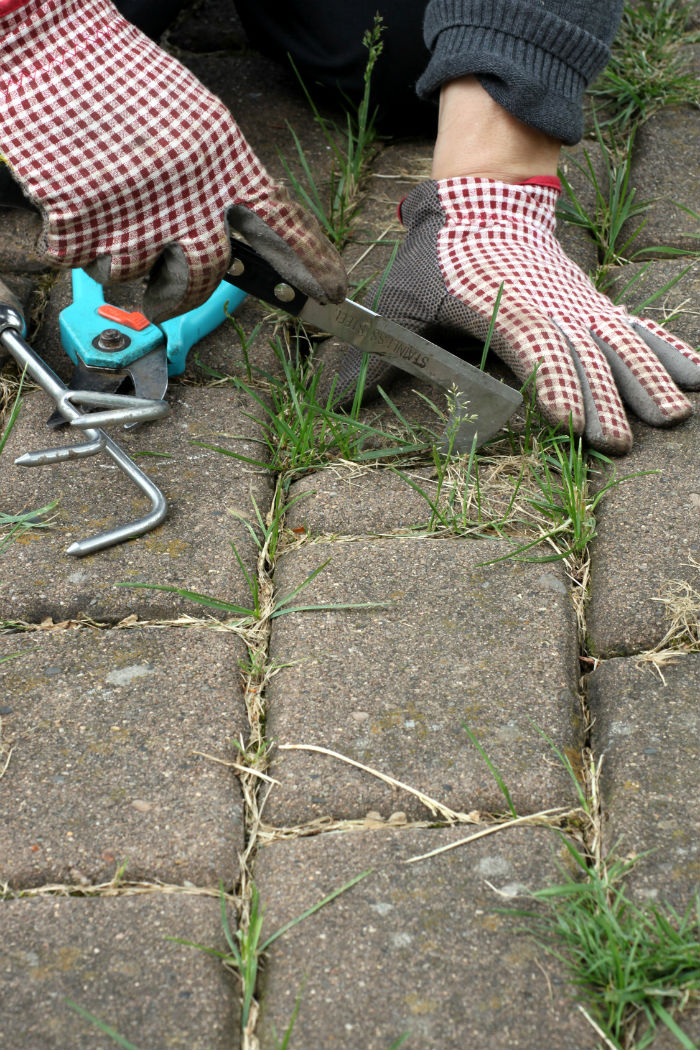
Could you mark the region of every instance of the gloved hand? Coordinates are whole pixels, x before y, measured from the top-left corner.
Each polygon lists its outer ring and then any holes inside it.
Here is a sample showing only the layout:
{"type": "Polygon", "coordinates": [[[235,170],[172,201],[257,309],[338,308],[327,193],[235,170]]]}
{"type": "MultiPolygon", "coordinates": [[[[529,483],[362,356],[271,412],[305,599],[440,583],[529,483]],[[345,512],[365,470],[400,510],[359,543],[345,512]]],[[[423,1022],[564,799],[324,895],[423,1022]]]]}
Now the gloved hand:
{"type": "Polygon", "coordinates": [[[41,246],[54,264],[86,268],[98,281],[128,281],[151,274],[143,309],[156,321],[197,306],[212,293],[229,266],[229,225],[240,232],[285,277],[315,299],[341,301],[345,295],[346,275],[339,257],[316,223],[266,172],[221,101],[179,63],[118,14],[110,0],[32,0],[0,19],[0,152],[29,199],[39,207],[45,220],[41,246]]]}
{"type": "MultiPolygon", "coordinates": [[[[608,454],[623,454],[633,445],[623,402],[651,426],[668,426],[688,417],[693,408],[675,384],[700,389],[700,355],[651,320],[637,320],[597,291],[586,275],[565,254],[555,237],[554,210],[559,190],[554,186],[508,184],[489,179],[465,177],[422,183],[402,203],[401,216],[408,233],[375,303],[370,293],[369,307],[424,335],[441,328],[485,340],[501,282],[503,286],[491,347],[523,383],[536,371],[535,392],[538,405],[548,422],[567,425],[571,417],[575,434],[584,434],[590,445],[608,454]]],[[[348,391],[359,373],[360,354],[355,350],[343,359],[336,383],[338,395],[348,391]]],[[[371,360],[366,390],[392,378],[383,362],[371,360]]]]}

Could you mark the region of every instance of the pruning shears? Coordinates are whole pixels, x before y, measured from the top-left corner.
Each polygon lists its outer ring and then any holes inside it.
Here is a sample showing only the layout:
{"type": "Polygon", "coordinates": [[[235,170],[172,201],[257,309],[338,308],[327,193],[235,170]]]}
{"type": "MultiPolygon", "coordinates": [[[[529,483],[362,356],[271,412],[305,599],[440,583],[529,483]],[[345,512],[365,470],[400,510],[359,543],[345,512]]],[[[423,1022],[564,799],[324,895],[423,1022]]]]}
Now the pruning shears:
{"type": "Polygon", "coordinates": [[[453,401],[452,448],[466,453],[499,432],[523,400],[518,392],[424,338],[348,299],[339,304],[322,304],[297,289],[246,243],[233,239],[231,271],[204,305],[157,326],[138,311],[125,310],[105,302],[103,288],[82,270],[72,271],[73,301],[58,317],[62,344],[73,363],[73,375],[67,387],[25,341],[22,311],[12,293],[0,282],[0,349],[6,349],[54,401],[56,410],[50,421],[83,431],[87,440],[76,445],[26,453],[15,462],[28,467],[60,462],[104,452],[151,500],[151,511],[145,517],[72,544],[67,553],[82,556],[145,533],[163,520],[168,508],[162,493],[102,428],[114,423],[128,427],[164,416],[170,410],[165,398],[169,378],[183,373],[188,352],[198,341],[218,327],[249,294],[363,351],[383,357],[401,369],[450,391],[453,401]],[[134,393],[124,393],[129,380],[134,393]]]}
{"type": "Polygon", "coordinates": [[[72,270],[73,302],[59,314],[61,344],[75,366],[69,388],[117,393],[130,378],[135,397],[159,401],[164,399],[170,377],[181,375],[185,371],[187,355],[192,347],[221,324],[243,301],[245,293],[223,281],[203,305],[160,324],[153,324],[141,312],[125,310],[105,302],[103,287],[82,270],[72,270]]]}

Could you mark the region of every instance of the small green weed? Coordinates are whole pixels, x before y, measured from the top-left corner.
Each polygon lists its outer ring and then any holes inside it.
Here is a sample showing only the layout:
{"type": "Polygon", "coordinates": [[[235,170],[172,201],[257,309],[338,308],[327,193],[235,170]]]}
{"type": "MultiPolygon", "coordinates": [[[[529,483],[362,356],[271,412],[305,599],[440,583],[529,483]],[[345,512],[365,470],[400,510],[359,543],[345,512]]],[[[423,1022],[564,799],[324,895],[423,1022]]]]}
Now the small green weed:
{"type": "Polygon", "coordinates": [[[609,127],[629,129],[648,119],[662,107],[677,104],[698,106],[700,102],[700,87],[697,77],[689,66],[689,55],[683,51],[683,45],[697,42],[699,34],[688,32],[688,20],[692,5],[678,0],[643,0],[633,5],[626,4],[616,39],[613,44],[610,62],[589,92],[609,113],[605,123],[609,127]]]}
{"type": "Polygon", "coordinates": [[[248,920],[245,928],[238,928],[233,934],[228,920],[225,895],[222,888],[220,898],[222,928],[229,951],[222,951],[177,938],[168,938],[176,943],[189,945],[221,959],[224,966],[238,974],[243,987],[242,1028],[246,1030],[255,993],[260,963],[265,953],[273,943],[295,926],[331,902],[372,873],[372,869],[366,869],[317,902],[298,916],[286,923],[269,936],[262,938],[263,910],[260,905],[259,894],[256,887],[252,886],[248,920]]]}
{"type": "MultiPolygon", "coordinates": [[[[310,584],[330,563],[330,558],[310,572],[303,581],[282,597],[276,594],[263,601],[257,570],[249,569],[235,544],[231,540],[230,545],[251,597],[251,605],[246,606],[199,592],[171,585],[137,582],[121,582],[116,586],[128,588],[152,590],[174,594],[202,606],[224,614],[229,618],[238,617],[240,627],[250,622],[259,623],[272,620],[287,614],[312,611],[384,608],[384,603],[338,603],[292,604],[302,590],[310,584]]],[[[234,514],[244,524],[255,544],[268,562],[275,552],[281,523],[286,508],[279,497],[280,487],[270,515],[265,520],[253,499],[254,512],[258,528],[239,513],[234,514]]]]}
{"type": "Polygon", "coordinates": [[[140,1050],[135,1045],[127,1040],[111,1026],[69,998],[65,998],[65,1003],[75,1012],[91,1023],[125,1050],[140,1050]]]}
{"type": "Polygon", "coordinates": [[[221,446],[199,442],[195,444],[237,459],[250,465],[284,475],[288,483],[293,477],[321,467],[336,459],[369,464],[384,459],[405,457],[425,453],[438,438],[435,432],[424,427],[411,426],[388,397],[384,399],[392,412],[394,430],[377,426],[360,418],[363,383],[361,377],[352,407],[347,412],[333,408],[333,389],[322,399],[319,387],[321,375],[311,358],[292,350],[277,338],[270,342],[280,365],[280,376],[261,372],[255,387],[237,378],[232,379],[235,385],[258,406],[260,414],[248,416],[260,429],[261,456],[247,456],[221,446]]]}
{"type": "MultiPolygon", "coordinates": [[[[24,512],[20,514],[9,514],[0,510],[0,555],[21,536],[32,529],[46,528],[50,527],[51,522],[47,520],[41,520],[42,516],[48,513],[56,507],[58,502],[54,501],[37,510],[24,512]]],[[[18,419],[22,404],[21,396],[24,378],[23,376],[18,387],[6,424],[0,437],[0,456],[18,419]]]]}
{"type": "Polygon", "coordinates": [[[633,137],[629,137],[623,150],[614,145],[610,149],[604,140],[600,127],[596,124],[596,134],[603,172],[599,174],[590,152],[584,148],[585,163],[581,164],[570,156],[569,160],[593,189],[595,202],[592,210],[587,210],[561,168],[559,173],[566,195],[559,203],[556,216],[563,221],[586,230],[596,245],[598,264],[593,280],[599,290],[605,293],[612,283],[611,269],[630,260],[627,254],[644,227],[646,219],[633,228],[629,225],[648,211],[652,202],[636,200],[636,189],[630,185],[633,137]]]}
{"type": "Polygon", "coordinates": [[[528,919],[529,927],[541,948],[561,961],[567,970],[572,984],[578,991],[578,998],[590,1007],[610,1046],[642,1050],[652,1043],[660,1028],[666,1028],[685,1050],[697,1050],[697,1045],[681,1030],[674,1016],[700,991],[700,902],[696,901],[680,916],[669,904],[635,904],[625,893],[624,882],[634,863],[608,859],[592,869],[587,859],[564,835],[562,840],[584,878],[577,881],[563,871],[563,882],[531,893],[532,899],[546,905],[545,910],[516,909],[508,912],[528,919]]]}
{"type": "Polygon", "coordinates": [[[329,188],[326,192],[318,186],[303,147],[294,129],[288,124],[305,178],[305,184],[296,176],[285,158],[281,158],[288,179],[296,194],[316,217],[330,239],[338,248],[342,248],[350,238],[354,221],[359,209],[359,194],[364,174],[374,154],[377,141],[374,125],[375,113],[370,110],[372,72],[382,50],[381,38],[383,26],[381,17],[377,13],[372,27],[364,34],[363,43],[368,53],[364,76],[364,89],[362,98],[356,112],[347,109],[344,129],[322,116],[293,63],[293,67],[317,123],[321,129],[333,159],[329,188]]]}
{"type": "MultiPolygon", "coordinates": [[[[625,880],[639,858],[624,862],[613,857],[590,856],[585,846],[577,847],[567,832],[575,831],[580,840],[582,828],[555,829],[573,862],[574,877],[559,864],[561,882],[527,894],[541,908],[505,908],[502,913],[528,920],[521,932],[534,937],[542,949],[563,963],[579,1000],[590,1009],[607,1045],[618,1050],[643,1050],[653,1042],[659,1028],[666,1027],[684,1050],[697,1050],[697,1045],[680,1028],[674,1016],[700,994],[700,901],[696,898],[681,916],[669,904],[634,903],[625,892],[625,880]]],[[[575,786],[585,827],[597,837],[594,795],[589,798],[567,755],[535,723],[530,724],[547,742],[575,786]]],[[[513,818],[518,819],[504,777],[470,729],[463,727],[499,786],[513,818]]],[[[592,787],[597,771],[591,769],[592,787]]]]}

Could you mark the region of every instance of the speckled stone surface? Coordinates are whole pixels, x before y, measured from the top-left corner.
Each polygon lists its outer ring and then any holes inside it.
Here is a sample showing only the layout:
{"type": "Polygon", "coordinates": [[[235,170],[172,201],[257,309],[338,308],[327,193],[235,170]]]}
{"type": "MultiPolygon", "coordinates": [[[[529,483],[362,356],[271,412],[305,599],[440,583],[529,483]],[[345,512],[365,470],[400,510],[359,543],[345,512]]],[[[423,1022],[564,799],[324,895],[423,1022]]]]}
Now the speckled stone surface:
{"type": "Polygon", "coordinates": [[[651,664],[640,666],[631,658],[606,661],[590,675],[588,693],[592,717],[592,742],[594,753],[602,755],[601,794],[604,817],[604,843],[606,850],[616,849],[619,855],[650,853],[640,859],[627,882],[639,895],[661,901],[667,899],[682,914],[700,887],[700,825],[697,802],[700,785],[698,746],[700,679],[700,654],[679,655],[656,672],[651,664]]]}
{"type": "MultiPolygon", "coordinates": [[[[251,597],[230,545],[233,541],[252,570],[256,564],[257,548],[234,512],[254,519],[253,497],[259,505],[269,499],[270,484],[262,473],[233,458],[195,444],[200,441],[249,455],[258,429],[246,415],[253,407],[245,396],[231,388],[183,387],[174,392],[170,417],[137,431],[114,437],[129,455],[146,454],[135,461],[163,491],[170,508],[164,523],[141,538],[77,560],[64,552],[71,542],[140,517],[150,509],[147,499],[102,453],[81,463],[33,468],[15,466],[12,459],[26,451],[68,443],[72,436],[50,431],[43,425],[52,408],[49,399],[39,392],[29,394],[0,460],[2,490],[12,494],[12,513],[41,508],[57,500],[48,528],[30,530],[11,546],[12,571],[0,575],[0,618],[35,622],[50,616],[59,621],[83,612],[98,620],[115,621],[131,614],[169,619],[184,612],[203,615],[202,606],[171,592],[120,588],[121,583],[147,583],[191,590],[242,605],[251,597]]],[[[211,609],[210,615],[226,615],[211,609]]]]}
{"type": "Polygon", "coordinates": [[[0,985],[3,1007],[3,1045],[9,1050],[113,1050],[115,1040],[69,1006],[68,999],[101,1021],[134,1046],[164,1050],[235,1050],[240,1046],[240,1016],[231,983],[218,959],[194,948],[167,940],[173,936],[225,951],[218,901],[186,894],[153,893],[107,898],[52,897],[6,900],[0,904],[3,939],[0,985]]]}
{"type": "Polygon", "coordinates": [[[96,630],[78,628],[0,636],[0,703],[4,772],[0,797],[0,880],[15,888],[61,882],[78,884],[108,881],[126,863],[126,878],[214,886],[235,882],[238,852],[243,846],[243,802],[239,784],[230,768],[220,763],[235,761],[234,738],[245,733],[247,724],[237,662],[245,653],[237,636],[204,628],[96,630]]]}
{"type": "Polygon", "coordinates": [[[636,139],[631,168],[631,183],[636,189],[636,202],[651,201],[651,207],[645,215],[632,220],[623,235],[630,236],[634,229],[646,218],[646,223],[632,244],[636,252],[645,249],[648,258],[658,254],[654,249],[660,246],[677,248],[688,251],[697,251],[700,246],[700,224],[697,214],[700,185],[697,162],[700,134],[696,111],[682,106],[675,106],[662,109],[640,127],[636,139]]]}
{"type": "Polygon", "coordinates": [[[668,606],[662,599],[673,593],[675,580],[684,581],[697,589],[697,563],[699,550],[698,521],[700,502],[700,483],[697,472],[697,454],[700,432],[699,395],[691,394],[696,412],[688,421],[670,430],[658,430],[634,422],[635,445],[629,454],[613,465],[618,477],[638,474],[610,491],[599,504],[596,514],[597,534],[591,544],[591,580],[587,622],[588,639],[594,654],[605,657],[631,654],[657,645],[670,625],[668,606]]]}
{"type": "Polygon", "coordinates": [[[257,880],[266,904],[265,930],[268,935],[361,872],[372,870],[366,878],[290,930],[272,946],[262,989],[261,1045],[273,1045],[273,1032],[285,1032],[298,994],[300,1006],[289,1044],[291,1050],[311,1047],[383,1050],[406,1034],[406,1045],[456,1050],[469,1046],[531,1049],[537,1045],[572,1050],[598,1047],[597,1035],[577,1010],[564,984],[562,969],[529,938],[517,932],[523,921],[503,913],[507,908],[528,906],[526,894],[557,877],[555,859],[566,864],[562,843],[550,831],[511,829],[417,863],[407,864],[408,859],[467,837],[473,827],[446,830],[362,831],[280,842],[264,848],[258,857],[257,880]]]}
{"type": "MultiPolygon", "coordinates": [[[[313,544],[291,553],[280,562],[275,579],[282,597],[329,558],[331,563],[296,597],[295,604],[387,603],[375,609],[292,613],[274,621],[270,657],[285,667],[269,682],[268,737],[277,743],[322,745],[411,785],[456,810],[503,810],[506,803],[491,773],[464,731],[465,723],[499,769],[519,812],[573,803],[574,786],[535,727],[544,730],[561,750],[574,754],[582,739],[577,696],[576,633],[570,596],[559,568],[508,561],[481,568],[479,564],[507,553],[503,542],[405,539],[313,544]]],[[[375,778],[325,755],[277,750],[270,772],[279,782],[268,798],[264,817],[273,824],[295,824],[328,815],[340,818],[361,817],[371,809],[388,817],[395,809],[426,817],[428,811],[407,792],[392,790],[375,778]]]]}

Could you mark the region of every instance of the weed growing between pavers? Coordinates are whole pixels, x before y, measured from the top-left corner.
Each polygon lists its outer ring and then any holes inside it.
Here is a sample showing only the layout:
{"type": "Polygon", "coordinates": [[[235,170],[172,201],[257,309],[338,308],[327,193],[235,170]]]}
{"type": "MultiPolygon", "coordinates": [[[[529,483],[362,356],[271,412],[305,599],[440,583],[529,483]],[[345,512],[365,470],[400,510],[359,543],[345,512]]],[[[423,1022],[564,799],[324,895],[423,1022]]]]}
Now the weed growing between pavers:
{"type": "MultiPolygon", "coordinates": [[[[0,555],[7,551],[10,545],[30,530],[50,527],[52,521],[43,517],[56,507],[58,502],[54,501],[41,508],[16,514],[12,514],[0,509],[0,555]]],[[[1,456],[21,410],[24,376],[21,376],[18,386],[14,390],[14,396],[10,407],[9,402],[6,407],[9,411],[8,417],[0,437],[0,456],[1,456]]],[[[0,421],[3,414],[0,410],[0,421]]]]}
{"type": "Polygon", "coordinates": [[[681,916],[668,904],[634,904],[625,893],[625,878],[635,863],[606,857],[591,866],[590,860],[562,835],[563,842],[584,876],[582,881],[574,880],[563,871],[564,882],[532,892],[532,899],[546,905],[544,912],[525,909],[509,910],[510,914],[526,918],[539,946],[564,964],[579,998],[591,1010],[597,1031],[602,1034],[608,1046],[641,1050],[653,1042],[660,1028],[666,1028],[685,1050],[696,1050],[697,1045],[678,1025],[675,1015],[700,996],[700,901],[696,898],[681,916]]]}
{"type": "Polygon", "coordinates": [[[662,108],[669,105],[700,105],[700,84],[690,65],[690,56],[683,48],[700,40],[700,34],[688,31],[689,18],[695,5],[684,0],[643,0],[639,3],[626,4],[617,36],[613,44],[610,62],[588,93],[606,107],[606,124],[626,130],[648,119],[662,108]]]}
{"type": "MultiPolygon", "coordinates": [[[[243,998],[242,1009],[242,1027],[249,1040],[253,1037],[257,1016],[257,1006],[255,994],[259,968],[267,949],[289,930],[330,903],[372,873],[372,869],[367,869],[351,879],[265,938],[262,934],[264,909],[260,904],[257,888],[253,882],[250,888],[250,909],[248,921],[245,928],[239,926],[233,934],[231,930],[226,911],[226,901],[223,892],[221,898],[221,917],[222,927],[229,950],[225,952],[206,947],[200,944],[176,938],[168,938],[177,943],[197,948],[220,959],[226,968],[237,974],[241,981],[243,998]]],[[[298,1012],[298,997],[282,1045],[286,1046],[298,1012]]]]}
{"type": "Polygon", "coordinates": [[[315,216],[331,241],[341,250],[352,236],[353,226],[361,207],[360,192],[370,164],[376,154],[378,146],[375,125],[376,110],[370,108],[371,80],[374,67],[383,49],[382,39],[383,25],[381,16],[377,13],[372,27],[366,31],[362,42],[368,54],[364,75],[363,95],[356,112],[347,111],[344,129],[322,116],[292,62],[293,67],[313,114],[316,124],[320,127],[333,160],[333,165],[328,187],[323,189],[317,183],[301,142],[293,128],[288,124],[305,178],[304,184],[296,177],[286,159],[281,155],[282,162],[289,181],[297,196],[315,216]]]}

